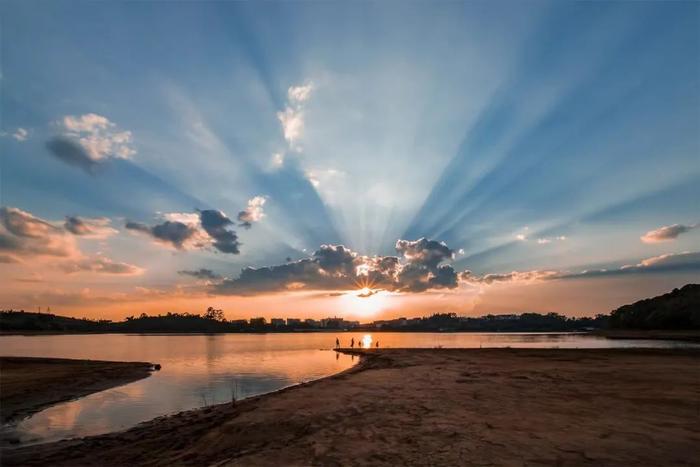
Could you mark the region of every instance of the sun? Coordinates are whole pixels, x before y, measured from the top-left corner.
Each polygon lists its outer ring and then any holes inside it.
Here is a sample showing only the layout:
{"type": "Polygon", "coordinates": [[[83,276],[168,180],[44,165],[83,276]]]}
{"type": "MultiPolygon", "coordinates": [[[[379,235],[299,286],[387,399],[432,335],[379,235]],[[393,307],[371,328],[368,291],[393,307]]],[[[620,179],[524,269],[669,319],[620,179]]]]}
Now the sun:
{"type": "Polygon", "coordinates": [[[368,318],[376,315],[386,308],[388,299],[388,294],[384,291],[377,289],[373,289],[370,287],[361,287],[354,291],[347,292],[340,297],[343,311],[349,315],[361,318],[368,318]]]}

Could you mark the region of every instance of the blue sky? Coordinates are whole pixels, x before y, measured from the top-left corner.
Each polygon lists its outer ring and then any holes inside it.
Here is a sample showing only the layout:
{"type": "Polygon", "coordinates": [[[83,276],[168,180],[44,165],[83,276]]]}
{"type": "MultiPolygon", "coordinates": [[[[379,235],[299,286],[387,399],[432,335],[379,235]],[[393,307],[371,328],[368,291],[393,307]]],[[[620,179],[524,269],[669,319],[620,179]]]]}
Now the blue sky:
{"type": "MultiPolygon", "coordinates": [[[[561,275],[638,265],[650,258],[700,251],[700,57],[699,7],[697,2],[356,2],[5,2],[2,11],[2,207],[22,210],[24,223],[38,218],[57,228],[51,235],[70,236],[62,220],[77,215],[102,233],[63,238],[70,252],[40,253],[11,228],[9,210],[5,215],[6,257],[2,273],[32,288],[3,293],[5,305],[30,308],[43,301],[65,302],[66,311],[141,293],[144,301],[175,293],[207,301],[238,294],[245,282],[235,282],[243,267],[279,266],[308,258],[323,244],[343,245],[360,257],[395,256],[409,263],[408,249],[397,252],[397,241],[425,238],[448,244],[455,281],[425,292],[451,295],[445,307],[461,312],[475,311],[476,295],[482,311],[490,311],[487,298],[512,281],[484,281],[486,275],[548,270],[565,289],[561,275]],[[221,228],[235,234],[238,253],[220,251],[218,239],[197,216],[205,211],[221,211],[230,221],[221,228]],[[169,221],[191,226],[180,244],[154,227],[169,221]],[[202,268],[234,284],[230,289],[177,272],[202,268]],[[247,207],[251,224],[248,229],[235,219],[247,207]],[[76,148],[80,161],[67,162],[72,143],[76,148]],[[456,279],[466,269],[480,280],[456,279]],[[641,239],[647,232],[678,225],[654,235],[641,239]]],[[[610,279],[573,279],[608,294],[601,308],[699,279],[700,259],[683,255],[680,265],[638,276],[624,273],[625,287],[610,279]]],[[[285,280],[259,289],[269,294],[313,292],[318,278],[272,268],[269,274],[285,274],[285,280]]],[[[416,290],[396,281],[375,288],[388,295],[375,311],[389,310],[416,290]]],[[[511,303],[512,308],[557,310],[562,298],[546,302],[511,303]]],[[[432,265],[420,263],[424,283],[438,274],[432,265]]],[[[342,284],[324,282],[319,288],[345,291],[342,284]]],[[[564,311],[597,311],[578,304],[564,311]]],[[[163,311],[155,302],[148,309],[163,311]]]]}

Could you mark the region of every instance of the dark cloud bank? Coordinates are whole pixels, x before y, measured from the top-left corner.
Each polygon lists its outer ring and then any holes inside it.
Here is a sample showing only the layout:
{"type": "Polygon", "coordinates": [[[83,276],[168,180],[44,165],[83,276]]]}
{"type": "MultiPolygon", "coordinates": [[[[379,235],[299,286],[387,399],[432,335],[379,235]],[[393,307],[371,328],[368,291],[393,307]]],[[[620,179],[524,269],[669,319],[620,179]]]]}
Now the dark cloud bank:
{"type": "Polygon", "coordinates": [[[348,290],[366,287],[398,292],[420,292],[430,289],[449,289],[456,288],[458,284],[458,275],[451,265],[440,264],[453,258],[454,252],[443,243],[423,238],[415,241],[399,240],[396,245],[397,252],[403,256],[362,256],[341,245],[323,245],[311,257],[281,265],[259,268],[244,268],[237,279],[225,279],[214,286],[214,293],[225,294],[244,295],[266,292],[303,289],[318,290],[348,290]]]}
{"type": "MultiPolygon", "coordinates": [[[[417,293],[430,290],[455,289],[461,284],[484,285],[499,283],[525,283],[538,281],[579,279],[636,274],[700,271],[700,253],[690,252],[664,255],[643,260],[638,264],[607,270],[591,270],[574,273],[561,271],[538,270],[479,275],[467,270],[458,272],[448,263],[454,258],[454,251],[445,244],[437,241],[422,238],[416,241],[400,240],[395,245],[398,256],[362,256],[341,245],[323,245],[308,258],[274,266],[257,268],[245,267],[238,278],[226,278],[212,285],[210,291],[215,294],[230,295],[253,295],[258,293],[301,290],[320,290],[345,291],[369,288],[359,296],[369,297],[380,290],[417,293]]],[[[195,277],[214,279],[213,277],[201,277],[192,273],[195,277]]]]}

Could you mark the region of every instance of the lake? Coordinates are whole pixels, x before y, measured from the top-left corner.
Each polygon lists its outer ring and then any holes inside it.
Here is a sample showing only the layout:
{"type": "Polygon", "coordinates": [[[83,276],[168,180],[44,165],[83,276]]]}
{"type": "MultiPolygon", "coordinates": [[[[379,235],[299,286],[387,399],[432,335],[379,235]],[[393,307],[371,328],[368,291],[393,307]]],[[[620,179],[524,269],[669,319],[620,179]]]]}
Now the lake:
{"type": "Polygon", "coordinates": [[[143,361],[162,364],[162,370],[145,379],[50,407],[16,424],[2,426],[2,435],[16,437],[26,444],[105,433],[125,429],[158,416],[229,401],[235,390],[238,399],[269,392],[343,371],[358,361],[352,357],[331,351],[338,336],[342,346],[349,346],[351,337],[364,346],[374,346],[378,340],[381,347],[429,347],[477,348],[482,347],[553,348],[685,347],[691,344],[666,341],[642,340],[612,340],[584,334],[560,333],[326,333],[176,335],[108,334],[86,335],[0,336],[1,355],[125,361],[143,361]]]}

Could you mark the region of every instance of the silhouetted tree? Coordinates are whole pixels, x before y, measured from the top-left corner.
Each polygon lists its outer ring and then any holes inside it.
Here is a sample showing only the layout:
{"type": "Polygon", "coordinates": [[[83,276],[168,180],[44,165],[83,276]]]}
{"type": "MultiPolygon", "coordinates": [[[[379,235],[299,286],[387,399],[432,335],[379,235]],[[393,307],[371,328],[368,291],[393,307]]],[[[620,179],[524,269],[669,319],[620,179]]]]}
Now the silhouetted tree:
{"type": "Polygon", "coordinates": [[[220,309],[216,309],[212,307],[208,307],[204,315],[204,318],[211,320],[218,321],[224,321],[225,317],[223,311],[220,309]]]}

